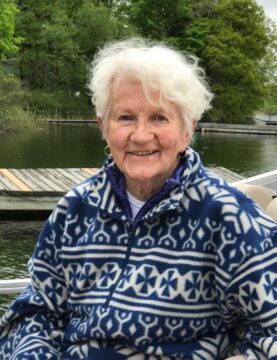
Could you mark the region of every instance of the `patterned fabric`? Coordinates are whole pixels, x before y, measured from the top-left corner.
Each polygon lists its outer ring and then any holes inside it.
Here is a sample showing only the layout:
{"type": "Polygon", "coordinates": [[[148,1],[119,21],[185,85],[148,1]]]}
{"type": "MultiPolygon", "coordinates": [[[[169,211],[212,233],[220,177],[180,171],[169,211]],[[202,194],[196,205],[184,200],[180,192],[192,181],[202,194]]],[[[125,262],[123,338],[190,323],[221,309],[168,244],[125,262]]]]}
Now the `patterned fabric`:
{"type": "Polygon", "coordinates": [[[29,265],[32,282],[30,286],[17,298],[0,321],[0,360],[72,359],[151,360],[181,359],[206,360],[224,359],[232,354],[243,353],[248,360],[277,359],[277,301],[276,254],[277,224],[246,196],[204,169],[197,154],[189,148],[181,166],[182,170],[178,181],[171,179],[162,191],[153,199],[145,204],[133,222],[128,215],[130,211],[121,190],[122,178],[110,180],[107,170],[116,168],[111,161],[107,162],[98,175],[71,190],[58,204],[43,229],[29,265]]]}

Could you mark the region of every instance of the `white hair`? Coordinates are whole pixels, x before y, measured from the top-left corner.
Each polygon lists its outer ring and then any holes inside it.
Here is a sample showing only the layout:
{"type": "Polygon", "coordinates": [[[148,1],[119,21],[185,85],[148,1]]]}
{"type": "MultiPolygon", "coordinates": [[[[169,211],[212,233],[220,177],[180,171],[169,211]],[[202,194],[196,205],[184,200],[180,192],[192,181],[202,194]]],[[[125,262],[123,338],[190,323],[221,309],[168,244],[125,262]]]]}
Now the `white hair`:
{"type": "Polygon", "coordinates": [[[104,130],[107,125],[107,117],[110,109],[111,91],[114,82],[123,79],[139,80],[142,85],[145,96],[151,102],[150,92],[157,89],[160,93],[160,102],[169,101],[177,105],[183,118],[186,131],[191,134],[192,130],[192,123],[198,121],[206,110],[210,108],[210,103],[213,97],[205,80],[204,70],[198,64],[198,59],[194,56],[185,56],[182,53],[163,44],[139,38],[133,38],[118,42],[109,43],[97,53],[92,63],[88,87],[92,94],[92,101],[95,106],[97,115],[103,119],[104,130]]]}

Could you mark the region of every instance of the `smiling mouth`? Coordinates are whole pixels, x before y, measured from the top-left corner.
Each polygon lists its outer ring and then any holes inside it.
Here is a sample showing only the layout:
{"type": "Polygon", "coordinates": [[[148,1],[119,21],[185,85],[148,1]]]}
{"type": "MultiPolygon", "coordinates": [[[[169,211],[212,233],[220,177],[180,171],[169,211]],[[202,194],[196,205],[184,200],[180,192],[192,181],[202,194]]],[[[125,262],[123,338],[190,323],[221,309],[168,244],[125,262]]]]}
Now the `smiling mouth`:
{"type": "Polygon", "coordinates": [[[159,150],[155,150],[151,151],[134,151],[128,152],[132,155],[141,156],[148,156],[156,153],[159,150]]]}

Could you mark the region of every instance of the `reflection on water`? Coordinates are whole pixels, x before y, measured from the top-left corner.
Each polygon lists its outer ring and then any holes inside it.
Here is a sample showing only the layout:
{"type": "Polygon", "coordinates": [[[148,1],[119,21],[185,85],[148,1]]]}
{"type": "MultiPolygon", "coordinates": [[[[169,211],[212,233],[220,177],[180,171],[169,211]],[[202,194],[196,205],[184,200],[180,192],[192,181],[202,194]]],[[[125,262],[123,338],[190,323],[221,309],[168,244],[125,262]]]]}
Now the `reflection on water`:
{"type": "Polygon", "coordinates": [[[74,126],[70,125],[62,126],[43,126],[39,129],[33,131],[13,133],[12,132],[0,134],[0,167],[5,168],[34,168],[59,167],[63,168],[70,167],[100,167],[104,158],[104,150],[105,144],[101,137],[100,131],[95,123],[89,126],[74,126]]]}
{"type": "MultiPolygon", "coordinates": [[[[70,125],[62,126],[45,126],[37,131],[0,134],[0,168],[26,168],[49,167],[100,167],[104,158],[104,150],[105,144],[103,140],[96,124],[90,126],[74,126],[70,125]]],[[[200,154],[205,166],[222,166],[246,176],[252,176],[267,171],[277,169],[277,163],[276,159],[277,149],[277,136],[265,135],[214,133],[208,133],[202,134],[198,131],[194,136],[192,145],[200,154]]]]}
{"type": "MultiPolygon", "coordinates": [[[[23,278],[28,276],[27,265],[29,259],[33,251],[36,240],[43,223],[39,221],[0,221],[0,279],[4,279],[23,278]]],[[[0,313],[3,311],[4,307],[15,295],[0,295],[0,313]]]]}
{"type": "Polygon", "coordinates": [[[204,165],[209,166],[222,166],[238,173],[246,177],[253,176],[268,171],[277,169],[277,136],[273,136],[238,134],[216,133],[208,133],[204,134],[196,133],[192,144],[195,150],[199,152],[204,165]]]}

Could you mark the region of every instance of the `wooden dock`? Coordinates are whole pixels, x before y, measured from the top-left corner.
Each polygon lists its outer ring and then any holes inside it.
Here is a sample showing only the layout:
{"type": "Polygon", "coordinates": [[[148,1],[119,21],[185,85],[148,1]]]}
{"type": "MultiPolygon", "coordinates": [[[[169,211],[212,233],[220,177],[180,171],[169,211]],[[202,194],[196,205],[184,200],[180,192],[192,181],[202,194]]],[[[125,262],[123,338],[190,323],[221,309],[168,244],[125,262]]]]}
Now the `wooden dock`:
{"type": "Polygon", "coordinates": [[[0,219],[45,219],[53,209],[60,198],[64,194],[75,185],[85,180],[96,173],[99,170],[95,168],[57,168],[53,169],[47,168],[38,168],[36,169],[0,169],[0,219]]]}
{"type": "MultiPolygon", "coordinates": [[[[97,168],[39,168],[35,169],[0,169],[0,219],[4,219],[17,218],[21,219],[28,218],[46,218],[53,209],[60,197],[77,184],[85,180],[89,177],[96,174],[98,170],[97,168]]],[[[232,182],[243,179],[243,177],[223,167],[210,167],[209,170],[230,182],[232,182]]]]}
{"type": "Polygon", "coordinates": [[[88,120],[70,119],[48,119],[47,122],[49,124],[59,125],[68,124],[78,124],[80,125],[85,124],[89,125],[92,124],[96,124],[99,122],[95,119],[88,120]]]}
{"type": "Polygon", "coordinates": [[[95,175],[98,170],[97,168],[57,168],[53,169],[47,168],[39,168],[35,169],[0,169],[0,193],[3,194],[15,193],[28,194],[28,193],[32,194],[48,196],[55,195],[62,195],[75,185],[85,180],[90,176],[95,175]]]}
{"type": "Polygon", "coordinates": [[[235,124],[231,124],[209,123],[203,123],[199,122],[197,126],[196,130],[203,132],[201,133],[211,132],[234,133],[252,134],[265,135],[277,135],[277,125],[253,125],[235,124]]]}

